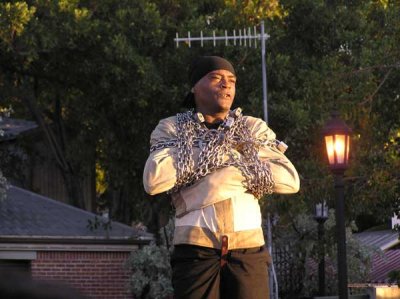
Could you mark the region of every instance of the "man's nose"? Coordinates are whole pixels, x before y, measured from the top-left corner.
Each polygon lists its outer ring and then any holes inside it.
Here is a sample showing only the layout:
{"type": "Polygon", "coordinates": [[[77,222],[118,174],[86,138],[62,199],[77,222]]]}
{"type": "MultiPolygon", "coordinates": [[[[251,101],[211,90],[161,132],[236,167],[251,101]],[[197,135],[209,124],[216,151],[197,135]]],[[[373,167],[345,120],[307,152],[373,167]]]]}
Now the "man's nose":
{"type": "Polygon", "coordinates": [[[221,87],[226,88],[230,88],[230,84],[229,80],[223,79],[221,81],[221,87]]]}

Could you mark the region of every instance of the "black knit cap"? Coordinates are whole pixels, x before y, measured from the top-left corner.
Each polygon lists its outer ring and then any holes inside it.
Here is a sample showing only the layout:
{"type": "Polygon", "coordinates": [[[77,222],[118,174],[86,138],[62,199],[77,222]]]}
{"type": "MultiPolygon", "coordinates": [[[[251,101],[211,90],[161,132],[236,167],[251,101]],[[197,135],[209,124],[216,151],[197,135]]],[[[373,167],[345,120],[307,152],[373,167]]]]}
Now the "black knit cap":
{"type": "MultiPolygon", "coordinates": [[[[194,60],[189,69],[189,78],[191,86],[192,87],[202,78],[209,73],[215,70],[226,70],[230,72],[235,75],[236,75],[235,71],[231,63],[227,60],[221,57],[217,56],[202,56],[194,60]]],[[[183,104],[184,107],[189,108],[195,108],[194,94],[190,91],[185,98],[183,104]]]]}

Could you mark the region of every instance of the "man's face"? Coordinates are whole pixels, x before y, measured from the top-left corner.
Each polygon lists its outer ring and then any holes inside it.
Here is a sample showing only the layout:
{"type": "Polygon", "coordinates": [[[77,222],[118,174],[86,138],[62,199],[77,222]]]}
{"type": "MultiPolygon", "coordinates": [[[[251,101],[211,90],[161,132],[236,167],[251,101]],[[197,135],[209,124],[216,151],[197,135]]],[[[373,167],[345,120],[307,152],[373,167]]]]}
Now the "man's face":
{"type": "Polygon", "coordinates": [[[224,113],[229,111],[232,105],[235,95],[236,76],[226,70],[216,70],[207,74],[196,83],[193,89],[197,111],[206,114],[224,113]]]}

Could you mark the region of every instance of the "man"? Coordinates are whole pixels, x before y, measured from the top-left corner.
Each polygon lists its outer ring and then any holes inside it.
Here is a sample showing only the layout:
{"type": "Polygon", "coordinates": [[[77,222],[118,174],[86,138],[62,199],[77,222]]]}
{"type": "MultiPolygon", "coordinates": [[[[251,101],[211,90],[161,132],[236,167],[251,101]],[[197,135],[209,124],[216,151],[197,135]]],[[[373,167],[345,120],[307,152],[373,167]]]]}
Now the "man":
{"type": "Polygon", "coordinates": [[[293,165],[280,150],[273,131],[260,119],[242,115],[240,108],[230,111],[235,95],[236,77],[234,68],[228,60],[215,56],[204,56],[196,60],[190,69],[191,91],[185,101],[196,109],[161,120],[151,136],[151,153],[146,163],[144,174],[144,185],[146,192],[152,195],[164,192],[169,192],[176,210],[174,240],[175,247],[171,260],[175,298],[195,299],[204,298],[255,299],[268,298],[268,279],[267,264],[270,257],[264,246],[264,239],[261,224],[261,215],[258,201],[264,194],[277,193],[296,193],[299,189],[299,177],[293,165]]]}

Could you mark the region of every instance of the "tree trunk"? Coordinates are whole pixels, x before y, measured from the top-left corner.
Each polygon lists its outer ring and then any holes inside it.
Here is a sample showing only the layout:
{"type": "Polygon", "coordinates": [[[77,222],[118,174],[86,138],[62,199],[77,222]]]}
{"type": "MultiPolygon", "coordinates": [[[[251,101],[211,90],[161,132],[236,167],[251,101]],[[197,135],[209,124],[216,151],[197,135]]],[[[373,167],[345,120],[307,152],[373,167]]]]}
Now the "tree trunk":
{"type": "Polygon", "coordinates": [[[45,139],[62,174],[63,175],[69,199],[69,203],[80,208],[85,208],[83,193],[82,179],[73,169],[66,156],[66,147],[65,140],[66,142],[65,130],[62,125],[61,112],[61,105],[58,99],[55,102],[55,116],[56,120],[55,122],[59,129],[57,136],[44,120],[43,113],[38,106],[35,100],[38,94],[37,85],[38,85],[37,80],[34,79],[33,94],[24,94],[20,96],[26,103],[34,118],[43,132],[45,139]]]}
{"type": "Polygon", "coordinates": [[[69,200],[69,203],[73,205],[74,206],[84,209],[86,209],[84,198],[83,187],[82,183],[83,179],[73,173],[69,172],[65,172],[63,171],[62,173],[63,175],[67,191],[69,200]]]}

